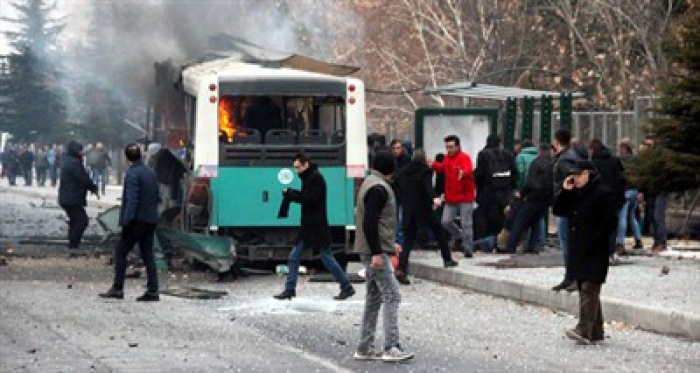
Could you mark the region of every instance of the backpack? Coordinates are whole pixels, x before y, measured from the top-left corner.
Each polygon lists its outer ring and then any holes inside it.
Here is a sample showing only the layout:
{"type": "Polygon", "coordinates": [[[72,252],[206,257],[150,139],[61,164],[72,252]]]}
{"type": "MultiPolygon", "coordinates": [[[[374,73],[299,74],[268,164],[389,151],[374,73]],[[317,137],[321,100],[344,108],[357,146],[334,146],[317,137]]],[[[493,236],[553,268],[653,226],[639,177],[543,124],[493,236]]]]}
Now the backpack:
{"type": "Polygon", "coordinates": [[[512,186],[512,178],[516,176],[512,174],[511,160],[512,160],[508,153],[501,149],[489,149],[490,156],[489,159],[489,170],[491,181],[491,183],[496,190],[510,190],[512,186]]]}

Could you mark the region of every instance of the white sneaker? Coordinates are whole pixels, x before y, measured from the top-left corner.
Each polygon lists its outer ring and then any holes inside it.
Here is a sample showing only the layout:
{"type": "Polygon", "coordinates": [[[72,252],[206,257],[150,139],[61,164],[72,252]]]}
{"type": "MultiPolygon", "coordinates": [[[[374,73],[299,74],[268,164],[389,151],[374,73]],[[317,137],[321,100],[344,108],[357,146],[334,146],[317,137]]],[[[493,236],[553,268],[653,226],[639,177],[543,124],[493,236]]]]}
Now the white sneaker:
{"type": "Polygon", "coordinates": [[[413,358],[414,354],[403,351],[400,347],[396,346],[386,351],[381,355],[381,359],[385,362],[396,362],[405,361],[413,358]]]}
{"type": "Polygon", "coordinates": [[[355,360],[367,361],[374,360],[381,360],[382,358],[382,353],[374,349],[370,349],[369,351],[365,352],[359,351],[359,350],[355,352],[354,356],[353,356],[355,360]]]}

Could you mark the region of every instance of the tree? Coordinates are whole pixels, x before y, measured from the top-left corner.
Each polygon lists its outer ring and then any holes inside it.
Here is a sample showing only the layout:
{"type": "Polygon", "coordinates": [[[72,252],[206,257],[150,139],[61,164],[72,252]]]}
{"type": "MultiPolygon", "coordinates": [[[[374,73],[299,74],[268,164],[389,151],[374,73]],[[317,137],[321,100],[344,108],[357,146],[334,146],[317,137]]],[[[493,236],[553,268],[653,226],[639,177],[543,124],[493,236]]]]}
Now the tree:
{"type": "Polygon", "coordinates": [[[700,8],[698,1],[690,1],[686,12],[676,19],[671,31],[669,41],[669,57],[673,67],[661,85],[660,90],[661,95],[652,111],[656,114],[649,122],[647,128],[649,135],[655,139],[658,147],[641,153],[628,169],[628,177],[642,189],[654,193],[663,193],[682,192],[699,188],[700,184],[700,8]]]}
{"type": "Polygon", "coordinates": [[[14,120],[7,129],[20,141],[32,141],[37,140],[49,141],[65,130],[65,108],[61,99],[62,89],[59,79],[58,55],[55,41],[63,28],[63,24],[51,16],[56,4],[48,4],[43,0],[18,0],[10,5],[19,13],[16,18],[3,18],[3,20],[15,25],[15,30],[4,32],[15,51],[10,55],[9,72],[6,89],[9,96],[8,109],[14,113],[14,120]]]}

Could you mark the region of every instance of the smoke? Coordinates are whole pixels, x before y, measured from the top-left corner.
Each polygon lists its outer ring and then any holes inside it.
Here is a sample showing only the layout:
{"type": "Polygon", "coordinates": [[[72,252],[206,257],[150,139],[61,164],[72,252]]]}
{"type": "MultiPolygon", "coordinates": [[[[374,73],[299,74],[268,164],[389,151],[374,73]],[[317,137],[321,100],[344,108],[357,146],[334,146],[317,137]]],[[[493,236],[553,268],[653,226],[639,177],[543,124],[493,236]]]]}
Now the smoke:
{"type": "MultiPolygon", "coordinates": [[[[270,49],[302,54],[334,62],[339,54],[338,42],[348,31],[361,29],[359,18],[346,3],[330,0],[154,0],[122,0],[116,1],[64,0],[58,4],[60,11],[68,17],[62,38],[65,54],[64,64],[70,92],[77,92],[69,85],[88,82],[96,86],[109,89],[117,98],[128,106],[145,105],[148,93],[154,84],[154,62],[163,60],[184,61],[207,49],[210,37],[222,33],[244,39],[270,49]]],[[[69,94],[67,98],[69,117],[79,117],[85,109],[78,94],[69,94]]]]}

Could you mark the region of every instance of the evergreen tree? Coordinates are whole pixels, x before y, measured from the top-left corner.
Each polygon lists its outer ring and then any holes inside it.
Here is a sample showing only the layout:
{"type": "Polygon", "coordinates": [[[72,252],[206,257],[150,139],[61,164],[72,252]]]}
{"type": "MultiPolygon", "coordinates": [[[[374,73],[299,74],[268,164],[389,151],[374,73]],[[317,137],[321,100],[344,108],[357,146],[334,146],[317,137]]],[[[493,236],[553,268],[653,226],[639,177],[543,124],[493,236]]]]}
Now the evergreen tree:
{"type": "Polygon", "coordinates": [[[677,18],[670,34],[669,51],[673,67],[660,87],[661,94],[653,110],[656,115],[648,123],[647,130],[650,136],[656,140],[657,145],[654,149],[642,152],[630,166],[627,175],[634,185],[652,194],[681,192],[700,188],[700,2],[691,0],[685,13],[677,18]]]}
{"type": "Polygon", "coordinates": [[[10,4],[18,14],[16,18],[3,18],[3,20],[15,25],[14,30],[4,32],[15,51],[10,56],[9,76],[6,87],[10,100],[8,109],[14,113],[13,120],[8,129],[18,141],[51,141],[55,135],[65,132],[65,109],[62,99],[62,89],[59,78],[60,70],[56,39],[63,28],[61,22],[52,17],[51,13],[55,10],[55,4],[47,4],[45,0],[17,0],[10,4]]]}

